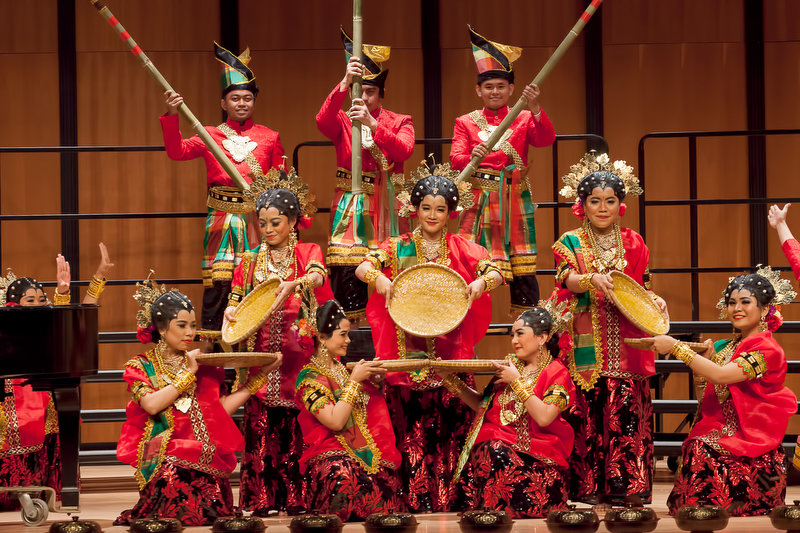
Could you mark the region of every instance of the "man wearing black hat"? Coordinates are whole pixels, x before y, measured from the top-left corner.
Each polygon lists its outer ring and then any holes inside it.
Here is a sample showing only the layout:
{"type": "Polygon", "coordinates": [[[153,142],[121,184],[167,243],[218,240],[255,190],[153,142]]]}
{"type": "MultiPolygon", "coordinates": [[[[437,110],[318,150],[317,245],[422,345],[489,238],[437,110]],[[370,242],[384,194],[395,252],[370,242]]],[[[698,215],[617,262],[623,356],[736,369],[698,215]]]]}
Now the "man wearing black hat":
{"type": "Polygon", "coordinates": [[[395,183],[399,186],[403,181],[403,164],[411,155],[414,145],[414,131],[412,117],[386,110],[382,105],[388,71],[382,68],[382,63],[390,58],[389,46],[363,45],[361,58],[353,55],[353,42],[342,29],[341,34],[347,61],[345,76],[333,89],[324,102],[316,118],[317,128],[334,143],[337,157],[336,190],[331,209],[331,234],[326,261],[330,271],[330,279],[335,298],[340,302],[351,319],[364,316],[367,299],[367,285],[355,278],[355,269],[363,260],[366,253],[387,238],[408,230],[408,220],[398,220],[395,196],[395,183]],[[354,205],[351,186],[352,138],[352,119],[362,123],[362,171],[363,204],[357,197],[354,205]],[[348,113],[341,109],[355,76],[362,76],[363,93],[361,99],[354,99],[348,113]]]}
{"type": "MultiPolygon", "coordinates": [[[[259,241],[258,227],[253,206],[245,201],[242,193],[198,136],[184,139],[180,132],[177,110],[184,99],[177,93],[169,90],[165,95],[168,111],[160,118],[166,151],[169,159],[182,161],[203,157],[206,166],[208,191],[206,228],[202,269],[204,290],[202,316],[202,329],[217,331],[221,329],[223,312],[227,305],[233,271],[244,253],[259,241]]],[[[227,114],[226,122],[216,127],[206,127],[207,131],[220,146],[246,181],[251,182],[250,173],[267,173],[269,169],[281,167],[284,151],[277,132],[253,122],[252,118],[259,89],[253,73],[247,66],[250,60],[249,49],[237,56],[215,43],[215,54],[222,67],[221,81],[222,89],[221,107],[227,114]]]]}

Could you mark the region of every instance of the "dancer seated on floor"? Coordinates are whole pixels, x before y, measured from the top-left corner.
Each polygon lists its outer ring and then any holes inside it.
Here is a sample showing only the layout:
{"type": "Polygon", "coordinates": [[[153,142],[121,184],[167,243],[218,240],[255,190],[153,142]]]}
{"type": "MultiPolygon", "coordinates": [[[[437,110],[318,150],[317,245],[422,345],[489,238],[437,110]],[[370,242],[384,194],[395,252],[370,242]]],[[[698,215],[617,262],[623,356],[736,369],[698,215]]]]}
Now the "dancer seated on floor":
{"type": "Polygon", "coordinates": [[[199,366],[195,359],[200,350],[187,351],[196,334],[196,320],[194,308],[189,298],[176,290],[160,294],[147,280],[136,295],[142,309],[137,314],[137,336],[142,343],[156,342],[154,348],[127,361],[123,376],[133,397],[126,409],[127,419],[123,426],[117,448],[118,459],[135,467],[140,497],[133,509],[124,511],[115,521],[115,525],[129,524],[129,520],[154,516],[176,518],[186,525],[212,524],[216,518],[234,515],[233,497],[229,477],[237,462],[235,452],[244,449],[243,438],[231,416],[254,393],[265,383],[269,372],[280,365],[281,358],[263,367],[261,373],[251,376],[246,384],[230,394],[226,394],[223,368],[199,366]]]}
{"type": "Polygon", "coordinates": [[[562,362],[552,357],[549,343],[558,349],[555,339],[548,343],[554,328],[553,319],[547,309],[537,307],[523,312],[513,324],[511,342],[516,353],[507,357],[505,364],[497,365],[495,375],[480,395],[453,374],[444,377],[445,386],[478,413],[476,417],[461,455],[456,477],[461,473],[456,492],[456,501],[452,508],[463,511],[484,506],[508,512],[515,518],[545,518],[550,510],[565,508],[568,495],[568,458],[572,449],[573,431],[561,414],[569,405],[576,391],[567,369],[562,362]]]}
{"type": "Polygon", "coordinates": [[[718,306],[740,333],[730,339],[709,343],[706,351],[698,355],[686,345],[669,336],[654,337],[654,349],[661,353],[671,353],[688,365],[694,373],[700,400],[699,415],[683,445],[682,464],[667,502],[670,513],[675,514],[680,507],[704,501],[727,508],[732,517],[766,514],[774,507],[784,503],[787,481],[786,463],[782,443],[790,417],[797,412],[797,400],[794,393],[784,385],[787,367],[784,351],[772,335],[782,322],[778,305],[791,302],[795,295],[788,281],[780,279],[777,273],[766,267],[753,274],[740,275],[729,283],[718,306]]]}
{"type": "Polygon", "coordinates": [[[350,373],[339,361],[347,352],[351,324],[340,304],[334,300],[327,300],[316,312],[318,335],[315,352],[309,364],[302,369],[297,380],[297,399],[302,408],[298,418],[307,447],[300,460],[307,484],[308,508],[336,514],[344,521],[362,519],[373,513],[385,513],[390,509],[401,510],[405,508],[400,480],[397,471],[401,457],[397,449],[385,399],[379,389],[370,381],[386,374],[375,362],[360,361],[350,373]]]}
{"type": "MultiPolygon", "coordinates": [[[[55,489],[57,501],[61,499],[61,460],[58,418],[51,393],[47,391],[36,391],[21,378],[3,379],[3,390],[0,394],[0,486],[46,486],[55,489]]],[[[0,279],[0,306],[14,306],[29,307],[44,306],[49,303],[42,285],[31,277],[16,278],[10,271],[5,278],[0,279]]],[[[105,277],[113,264],[109,259],[105,245],[99,243],[102,258],[84,299],[84,303],[97,303],[105,283],[105,277]]],[[[58,284],[53,296],[57,305],[70,304],[70,265],[60,253],[56,259],[58,284]]],[[[0,511],[15,510],[21,508],[17,495],[3,492],[0,496],[0,511]]]]}

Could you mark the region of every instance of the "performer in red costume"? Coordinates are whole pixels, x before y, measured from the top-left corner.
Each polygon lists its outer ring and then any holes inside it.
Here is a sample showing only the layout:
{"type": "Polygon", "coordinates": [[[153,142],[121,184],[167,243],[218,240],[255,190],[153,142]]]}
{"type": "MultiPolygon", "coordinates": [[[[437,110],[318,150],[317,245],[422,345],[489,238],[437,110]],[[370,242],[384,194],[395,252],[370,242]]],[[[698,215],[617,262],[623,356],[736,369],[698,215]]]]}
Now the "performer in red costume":
{"type": "Polygon", "coordinates": [[[316,119],[318,130],[334,142],[337,157],[336,190],[331,206],[331,233],[327,255],[334,295],[341,303],[350,318],[363,317],[367,300],[367,286],[355,277],[354,270],[362,261],[365,254],[387,238],[408,230],[408,222],[398,218],[396,211],[395,186],[400,187],[403,182],[403,164],[412,154],[415,136],[412,117],[387,110],[382,104],[388,70],[383,69],[382,62],[389,60],[390,46],[363,45],[362,57],[353,56],[353,41],[341,30],[347,64],[344,78],[335,86],[322,105],[316,119]],[[362,184],[364,196],[354,198],[351,190],[352,118],[362,123],[362,184]],[[354,76],[362,76],[363,93],[361,99],[354,99],[348,112],[341,110],[354,76]]]}
{"type": "Polygon", "coordinates": [[[480,244],[488,250],[491,258],[501,269],[505,279],[510,284],[512,311],[518,312],[536,305],[539,299],[539,287],[535,276],[537,251],[534,218],[533,190],[527,172],[529,146],[542,147],[549,146],[555,141],[555,133],[552,123],[539,104],[540,88],[532,84],[524,87],[523,94],[528,100],[528,109],[521,112],[498,144],[491,148],[485,142],[509,111],[508,102],[514,91],[514,72],[511,64],[521,55],[521,49],[488,41],[469,27],[470,37],[478,74],[476,93],[483,100],[484,108],[456,118],[450,155],[452,169],[463,170],[472,156],[484,157],[478,169],[469,179],[472,183],[473,205],[460,216],[459,234],[480,244]]]}
{"type": "MultiPolygon", "coordinates": [[[[413,174],[426,176],[417,181],[410,194],[410,201],[421,224],[415,231],[384,241],[378,250],[369,253],[356,272],[359,278],[376,287],[367,304],[367,319],[371,327],[376,353],[383,359],[425,358],[468,359],[475,357],[474,347],[484,336],[491,320],[491,301],[487,292],[503,282],[501,272],[489,259],[487,251],[481,246],[462,237],[447,232],[446,225],[450,213],[455,211],[460,198],[457,186],[436,167],[432,173],[423,168],[413,174]],[[450,333],[434,338],[425,339],[406,333],[395,324],[388,312],[387,303],[393,289],[393,281],[399,273],[412,266],[432,261],[449,266],[465,279],[471,306],[462,323],[450,333]]],[[[406,491],[410,510],[414,512],[446,511],[454,490],[452,478],[457,458],[472,417],[470,411],[451,393],[443,390],[441,379],[427,371],[390,373],[387,377],[387,400],[403,458],[403,478],[409,483],[406,491]]]]}
{"type": "Polygon", "coordinates": [[[550,510],[566,508],[568,493],[568,459],[574,437],[572,429],[561,414],[570,404],[576,392],[568,371],[561,361],[552,358],[558,353],[558,341],[550,337],[561,324],[563,309],[552,311],[539,307],[524,311],[512,326],[512,343],[516,354],[509,355],[504,365],[497,365],[495,376],[481,394],[451,375],[443,379],[477,414],[460,457],[457,475],[464,469],[458,486],[455,510],[479,509],[484,506],[508,512],[515,518],[545,518],[550,510]]]}
{"type": "MultiPolygon", "coordinates": [[[[61,499],[61,463],[58,418],[51,393],[46,391],[36,391],[21,378],[3,379],[3,389],[0,393],[0,486],[47,486],[55,489],[57,501],[61,499]]],[[[14,306],[29,307],[44,306],[49,304],[42,285],[31,277],[17,278],[10,270],[5,278],[0,278],[0,306],[14,306]]],[[[105,245],[100,243],[101,261],[82,303],[96,304],[103,290],[108,272],[113,265],[109,259],[105,245]]],[[[56,259],[58,284],[54,294],[55,305],[68,305],[70,301],[70,265],[60,253],[56,259]]],[[[0,511],[17,510],[20,506],[17,496],[0,492],[0,511]]]]}
{"type": "Polygon", "coordinates": [[[117,458],[135,468],[140,497],[133,509],[124,511],[115,521],[115,525],[128,525],[130,520],[155,516],[179,519],[184,526],[211,524],[216,518],[231,516],[235,510],[229,478],[237,463],[235,452],[243,448],[242,437],[231,415],[266,382],[268,373],[282,363],[280,357],[232,393],[226,394],[223,368],[199,366],[195,358],[201,350],[188,351],[196,333],[196,319],[191,301],[179,291],[162,292],[151,286],[148,278],[135,295],[141,308],[137,314],[137,336],[142,343],[156,342],[155,348],[134,357],[126,363],[124,377],[131,395],[117,448],[117,458]]]}
{"type": "MultiPolygon", "coordinates": [[[[179,94],[169,91],[165,94],[168,112],[160,118],[167,155],[170,159],[182,161],[203,157],[206,166],[208,193],[208,210],[202,267],[204,290],[202,312],[202,329],[220,331],[224,309],[227,304],[233,270],[245,252],[259,239],[252,203],[248,202],[199,137],[195,136],[184,140],[180,132],[177,110],[183,99],[179,94]]],[[[266,174],[270,168],[280,168],[284,152],[278,133],[265,126],[255,124],[252,119],[259,90],[253,73],[247,66],[250,60],[249,48],[238,57],[215,43],[215,54],[222,67],[222,97],[220,104],[228,119],[218,126],[205,128],[220,146],[246,181],[252,182],[251,174],[266,174]]]]}
{"type": "Polygon", "coordinates": [[[787,482],[786,463],[782,443],[790,418],[797,412],[797,397],[784,384],[788,364],[784,352],[772,334],[781,324],[780,305],[791,302],[796,295],[788,281],[780,279],[778,272],[764,266],[755,274],[745,274],[732,279],[717,306],[740,333],[731,338],[713,343],[707,340],[708,348],[700,357],[686,345],[669,336],[654,337],[654,349],[660,353],[670,353],[688,365],[695,374],[700,402],[699,415],[683,445],[683,460],[667,503],[671,514],[676,514],[680,507],[706,502],[726,508],[733,517],[767,514],[776,506],[784,504],[787,482]]]}
{"type": "Polygon", "coordinates": [[[639,495],[646,503],[651,500],[653,462],[652,409],[648,380],[655,372],[653,352],[635,349],[621,341],[625,338],[646,336],[615,307],[607,295],[613,287],[612,271],[622,271],[647,290],[661,308],[666,312],[666,302],[650,291],[649,251],[639,233],[619,225],[626,206],[620,202],[629,194],[636,195],[642,193],[632,168],[619,161],[611,164],[605,154],[599,157],[586,154],[580,163],[572,166],[571,173],[563,177],[565,185],[560,194],[567,198],[578,196],[572,211],[584,222],[580,228],[564,233],[553,246],[556,266],[556,285],[553,296],[560,302],[569,302],[574,316],[570,330],[575,345],[565,349],[565,359],[578,391],[566,417],[575,430],[575,445],[570,460],[571,479],[570,499],[594,504],[605,503],[623,504],[627,496],[639,495]]]}
{"type": "MultiPolygon", "coordinates": [[[[245,344],[245,350],[264,352],[282,352],[284,364],[269,374],[266,384],[245,405],[245,448],[241,469],[240,506],[260,516],[266,516],[271,511],[286,514],[298,514],[305,510],[305,496],[299,460],[304,448],[303,439],[297,420],[299,408],[295,400],[295,384],[301,368],[308,362],[314,351],[313,334],[309,325],[314,319],[309,315],[316,307],[316,301],[325,301],[332,298],[320,245],[298,241],[296,227],[310,227],[309,206],[305,187],[292,171],[293,179],[281,180],[258,197],[256,205],[263,244],[246,253],[234,273],[230,304],[225,314],[226,323],[234,318],[235,305],[260,284],[277,276],[280,280],[273,309],[265,324],[245,344]],[[298,195],[288,189],[279,187],[291,187],[298,195]]],[[[239,374],[239,382],[246,382],[246,375],[239,374]]]]}
{"type": "Polygon", "coordinates": [[[360,361],[350,373],[339,361],[346,353],[349,342],[350,322],[338,302],[329,299],[316,311],[316,324],[319,331],[314,355],[297,377],[297,402],[302,405],[299,421],[308,446],[301,459],[308,485],[309,508],[336,514],[343,520],[362,520],[371,514],[404,510],[401,482],[397,473],[400,459],[385,400],[379,388],[370,381],[386,373],[373,362],[360,361]]]}

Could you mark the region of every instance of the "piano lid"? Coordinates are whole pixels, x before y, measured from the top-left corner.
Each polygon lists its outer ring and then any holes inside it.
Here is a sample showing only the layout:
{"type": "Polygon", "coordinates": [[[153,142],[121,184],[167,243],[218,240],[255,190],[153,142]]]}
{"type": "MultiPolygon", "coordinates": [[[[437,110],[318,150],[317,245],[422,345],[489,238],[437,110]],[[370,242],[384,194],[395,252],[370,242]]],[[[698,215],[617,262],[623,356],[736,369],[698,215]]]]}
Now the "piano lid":
{"type": "Polygon", "coordinates": [[[46,379],[77,377],[96,374],[98,367],[98,305],[75,305],[62,306],[26,307],[19,306],[0,307],[0,378],[23,377],[36,377],[46,379]]]}

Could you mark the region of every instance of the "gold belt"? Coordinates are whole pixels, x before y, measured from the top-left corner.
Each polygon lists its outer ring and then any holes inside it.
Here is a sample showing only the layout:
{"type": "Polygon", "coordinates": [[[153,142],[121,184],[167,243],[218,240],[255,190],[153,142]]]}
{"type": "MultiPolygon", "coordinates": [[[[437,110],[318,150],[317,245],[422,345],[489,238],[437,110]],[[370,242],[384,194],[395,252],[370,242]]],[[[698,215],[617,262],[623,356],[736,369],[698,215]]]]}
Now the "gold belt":
{"type": "MultiPolygon", "coordinates": [[[[501,171],[488,169],[479,169],[470,176],[468,180],[473,186],[474,188],[492,192],[499,192],[500,188],[500,177],[501,171]]],[[[507,176],[506,182],[509,186],[511,183],[511,178],[507,176]]]]}
{"type": "Polygon", "coordinates": [[[235,187],[223,186],[213,186],[208,189],[207,207],[229,213],[249,213],[254,210],[254,206],[245,199],[241,190],[235,187]]]}
{"type": "MultiPolygon", "coordinates": [[[[336,174],[336,187],[345,191],[350,191],[352,186],[351,171],[338,167],[336,174]]],[[[376,174],[375,172],[362,172],[362,191],[368,194],[374,194],[376,174]]]]}

